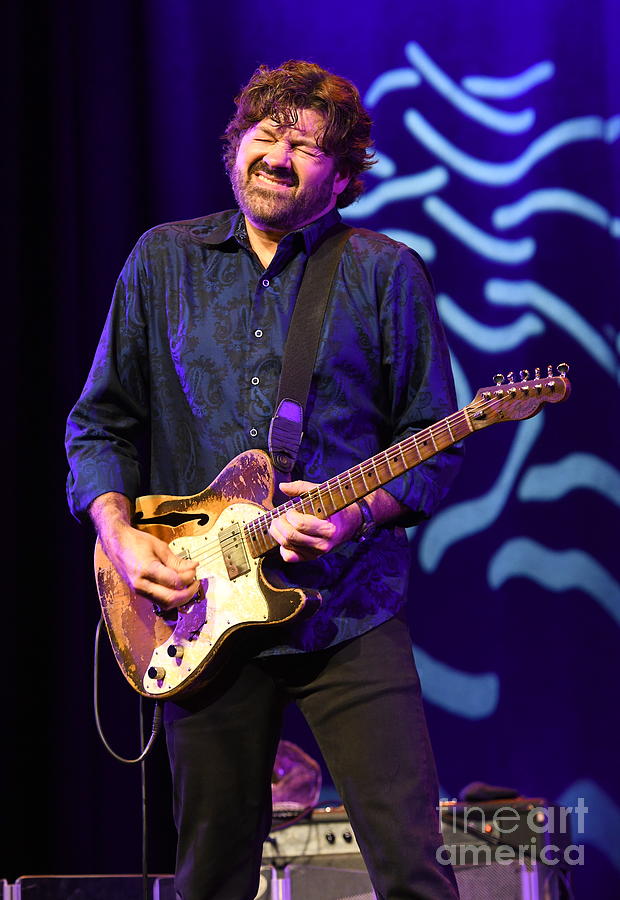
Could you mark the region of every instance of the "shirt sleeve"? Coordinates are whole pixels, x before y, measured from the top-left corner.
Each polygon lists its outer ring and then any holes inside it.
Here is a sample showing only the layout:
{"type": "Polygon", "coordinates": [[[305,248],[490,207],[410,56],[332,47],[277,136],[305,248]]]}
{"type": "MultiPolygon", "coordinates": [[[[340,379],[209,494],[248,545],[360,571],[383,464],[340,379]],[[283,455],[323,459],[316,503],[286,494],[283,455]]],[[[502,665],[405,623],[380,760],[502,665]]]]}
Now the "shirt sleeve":
{"type": "MultiPolygon", "coordinates": [[[[383,363],[388,372],[393,445],[453,413],[456,408],[455,391],[446,336],[437,311],[430,276],[417,255],[403,245],[398,254],[382,300],[380,312],[383,341],[383,363]]],[[[420,464],[386,485],[384,489],[412,512],[398,524],[410,526],[430,517],[445,496],[460,467],[463,450],[462,443],[458,443],[420,464]]]]}
{"type": "Polygon", "coordinates": [[[147,344],[144,315],[146,292],[139,242],[127,261],[117,282],[112,302],[90,372],[81,395],[68,417],[66,433],[66,448],[70,469],[67,484],[67,493],[70,510],[77,519],[85,518],[86,509],[97,496],[110,491],[120,492],[133,500],[137,496],[140,482],[137,443],[147,424],[148,414],[148,383],[147,344]]]}

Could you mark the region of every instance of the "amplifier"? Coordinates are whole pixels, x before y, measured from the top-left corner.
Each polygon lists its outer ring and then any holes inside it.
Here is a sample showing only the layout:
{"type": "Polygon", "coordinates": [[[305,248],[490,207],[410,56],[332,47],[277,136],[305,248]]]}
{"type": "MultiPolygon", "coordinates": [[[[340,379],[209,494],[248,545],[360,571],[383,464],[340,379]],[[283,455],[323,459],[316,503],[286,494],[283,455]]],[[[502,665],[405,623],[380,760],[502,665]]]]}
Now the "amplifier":
{"type": "Polygon", "coordinates": [[[512,861],[530,865],[538,861],[544,865],[564,868],[570,857],[566,855],[571,839],[571,831],[566,809],[548,804],[545,799],[517,797],[509,800],[466,803],[455,801],[444,801],[440,804],[441,826],[444,843],[441,857],[455,865],[474,865],[498,859],[505,864],[512,861]]]}
{"type": "MultiPolygon", "coordinates": [[[[439,859],[453,865],[462,900],[561,900],[570,896],[564,855],[570,840],[570,827],[563,810],[549,805],[544,799],[518,798],[504,801],[487,801],[476,804],[445,801],[440,804],[441,826],[443,841],[439,859]]],[[[357,843],[343,807],[316,809],[306,820],[272,832],[264,847],[263,860],[273,862],[283,874],[276,896],[286,900],[334,899],[361,900],[374,896],[357,843]],[[329,889],[330,877],[334,886],[329,889]]]]}
{"type": "MultiPolygon", "coordinates": [[[[22,876],[13,886],[1,881],[2,888],[1,900],[143,900],[142,875],[88,875],[86,876],[22,876]]],[[[153,900],[176,900],[173,875],[149,875],[149,897],[153,900]]],[[[260,885],[255,900],[271,900],[279,895],[279,890],[275,884],[276,872],[271,866],[263,866],[261,870],[260,885]]]]}
{"type": "Polygon", "coordinates": [[[320,809],[316,809],[305,819],[290,826],[272,831],[263,848],[263,859],[285,861],[305,857],[314,858],[332,856],[344,857],[359,856],[360,851],[345,811],[343,807],[327,807],[320,809]]]}
{"type": "MultiPolygon", "coordinates": [[[[94,875],[72,876],[58,875],[60,876],[22,876],[12,885],[11,900],[142,900],[143,896],[142,875],[94,875]]],[[[153,891],[157,876],[149,876],[149,894],[153,891]]]]}

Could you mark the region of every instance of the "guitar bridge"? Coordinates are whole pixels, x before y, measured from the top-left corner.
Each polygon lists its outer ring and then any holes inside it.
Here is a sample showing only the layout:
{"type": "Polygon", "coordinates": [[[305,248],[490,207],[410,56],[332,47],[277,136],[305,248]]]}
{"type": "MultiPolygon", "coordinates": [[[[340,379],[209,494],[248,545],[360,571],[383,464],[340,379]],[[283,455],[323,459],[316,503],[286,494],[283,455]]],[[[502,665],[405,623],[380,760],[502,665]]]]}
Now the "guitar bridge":
{"type": "Polygon", "coordinates": [[[249,572],[251,567],[249,562],[247,553],[240,527],[236,524],[224,528],[220,529],[219,536],[220,547],[229,578],[232,580],[249,572]]]}

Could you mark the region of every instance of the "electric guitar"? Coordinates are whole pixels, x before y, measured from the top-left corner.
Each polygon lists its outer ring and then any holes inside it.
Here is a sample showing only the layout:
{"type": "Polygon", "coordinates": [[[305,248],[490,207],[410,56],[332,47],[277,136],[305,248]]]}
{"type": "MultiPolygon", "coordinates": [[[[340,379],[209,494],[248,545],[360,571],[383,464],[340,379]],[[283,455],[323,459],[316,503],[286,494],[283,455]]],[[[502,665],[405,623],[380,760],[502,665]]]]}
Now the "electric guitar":
{"type": "Polygon", "coordinates": [[[274,584],[263,570],[264,557],[278,545],[268,532],[272,520],[291,508],[325,519],[470,434],[498,422],[522,420],[536,415],[545,403],[565,401],[571,391],[567,364],[560,364],[554,377],[550,365],[544,378],[537,368],[533,381],[526,370],[520,373],[522,381],[515,382],[513,375],[495,377],[494,386],[479,390],[472,402],[459,411],[302,494],[274,508],[275,475],[268,454],[254,449],[236,456],[206,489],[196,495],[183,497],[152,495],[137,498],[133,526],[165,540],[177,555],[198,561],[197,576],[201,586],[196,596],[185,606],[163,613],[147,599],[136,595],[119,575],[97,541],[95,552],[95,570],[98,594],[106,627],[120,668],[133,689],[149,698],[171,698],[192,692],[215,675],[236,640],[243,636],[258,637],[317,609],[321,598],[318,592],[274,584]]]}

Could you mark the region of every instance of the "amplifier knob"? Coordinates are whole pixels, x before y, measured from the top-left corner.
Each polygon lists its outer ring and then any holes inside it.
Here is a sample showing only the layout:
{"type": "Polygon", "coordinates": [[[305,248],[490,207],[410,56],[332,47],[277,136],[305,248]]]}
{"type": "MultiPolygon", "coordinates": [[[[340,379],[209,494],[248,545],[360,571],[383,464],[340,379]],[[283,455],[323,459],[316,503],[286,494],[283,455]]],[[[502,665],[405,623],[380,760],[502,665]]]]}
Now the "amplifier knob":
{"type": "Polygon", "coordinates": [[[336,838],[336,837],[334,833],[330,831],[328,831],[325,835],[325,839],[329,844],[333,844],[335,842],[336,838]]]}
{"type": "Polygon", "coordinates": [[[343,838],[346,843],[351,843],[353,839],[353,836],[351,832],[347,830],[347,831],[344,832],[342,836],[343,838]]]}

